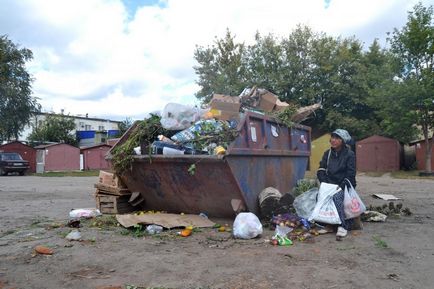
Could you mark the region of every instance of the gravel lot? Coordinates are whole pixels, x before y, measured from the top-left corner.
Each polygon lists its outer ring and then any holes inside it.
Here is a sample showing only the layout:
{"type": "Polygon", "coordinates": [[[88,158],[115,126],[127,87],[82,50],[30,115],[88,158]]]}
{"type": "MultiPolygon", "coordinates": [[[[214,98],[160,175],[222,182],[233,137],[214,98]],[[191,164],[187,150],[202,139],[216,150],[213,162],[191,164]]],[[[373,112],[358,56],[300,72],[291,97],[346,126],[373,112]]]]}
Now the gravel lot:
{"type": "MultiPolygon", "coordinates": [[[[64,226],[68,220],[68,212],[73,208],[95,207],[93,183],[97,182],[97,177],[56,177],[14,176],[0,177],[0,289],[11,288],[103,288],[98,286],[124,286],[130,284],[142,288],[407,288],[433,288],[434,246],[434,180],[411,180],[393,179],[386,175],[382,177],[371,177],[358,175],[358,190],[366,204],[381,205],[388,202],[372,198],[372,193],[389,193],[401,198],[404,207],[409,207],[414,214],[408,217],[390,218],[384,223],[364,223],[363,231],[355,231],[341,242],[337,242],[333,234],[322,235],[315,238],[314,244],[297,242],[291,247],[271,246],[267,241],[274,233],[266,228],[261,238],[250,240],[234,240],[228,232],[221,233],[213,229],[205,229],[187,238],[182,238],[171,232],[158,236],[137,237],[120,227],[92,226],[90,220],[80,229],[84,242],[69,242],[64,237],[71,229],[64,226]],[[55,251],[51,256],[33,254],[35,245],[46,245],[55,251]]],[[[213,220],[218,222],[231,224],[233,220],[213,220]]]]}

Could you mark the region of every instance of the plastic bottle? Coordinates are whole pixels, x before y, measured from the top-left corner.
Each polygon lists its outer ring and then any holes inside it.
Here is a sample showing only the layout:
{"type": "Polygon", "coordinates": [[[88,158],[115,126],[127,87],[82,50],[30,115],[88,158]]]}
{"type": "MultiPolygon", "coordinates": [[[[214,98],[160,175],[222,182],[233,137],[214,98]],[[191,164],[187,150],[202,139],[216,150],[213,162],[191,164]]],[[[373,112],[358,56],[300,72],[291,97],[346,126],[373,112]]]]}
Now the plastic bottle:
{"type": "Polygon", "coordinates": [[[153,225],[148,225],[146,228],[146,232],[150,234],[151,235],[158,234],[162,232],[163,231],[163,227],[162,227],[158,225],[152,224],[153,225]]]}

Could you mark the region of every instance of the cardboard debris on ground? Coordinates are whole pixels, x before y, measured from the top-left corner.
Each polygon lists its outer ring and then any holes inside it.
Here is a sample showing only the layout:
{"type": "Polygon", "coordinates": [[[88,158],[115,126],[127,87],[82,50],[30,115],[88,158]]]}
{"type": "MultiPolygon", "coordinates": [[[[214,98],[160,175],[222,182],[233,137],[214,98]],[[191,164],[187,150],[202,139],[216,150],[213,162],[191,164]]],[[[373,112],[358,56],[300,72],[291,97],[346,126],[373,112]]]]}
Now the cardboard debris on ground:
{"type": "Polygon", "coordinates": [[[393,195],[389,194],[373,194],[372,196],[376,198],[388,201],[393,200],[401,200],[401,199],[393,195]]]}
{"type": "Polygon", "coordinates": [[[215,223],[204,217],[198,215],[188,214],[182,215],[178,214],[158,213],[156,214],[151,214],[137,215],[133,214],[117,215],[116,216],[117,221],[124,227],[128,228],[138,224],[156,224],[168,229],[178,227],[185,227],[189,226],[198,227],[213,227],[215,223]]]}
{"type": "Polygon", "coordinates": [[[309,105],[311,106],[300,107],[297,111],[292,117],[291,120],[295,122],[300,122],[304,120],[311,114],[321,107],[321,104],[317,103],[318,104],[309,105]]]}
{"type": "Polygon", "coordinates": [[[387,215],[381,213],[376,211],[365,211],[361,217],[363,221],[368,222],[385,222],[387,218],[387,215]]]}

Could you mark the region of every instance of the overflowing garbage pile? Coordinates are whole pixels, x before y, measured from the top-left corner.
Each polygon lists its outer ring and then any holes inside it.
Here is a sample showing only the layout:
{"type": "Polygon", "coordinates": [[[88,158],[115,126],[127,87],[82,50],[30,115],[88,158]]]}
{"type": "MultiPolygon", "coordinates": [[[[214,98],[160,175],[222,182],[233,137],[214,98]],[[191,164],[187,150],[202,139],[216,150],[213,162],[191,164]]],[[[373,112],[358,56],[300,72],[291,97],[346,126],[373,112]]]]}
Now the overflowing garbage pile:
{"type": "Polygon", "coordinates": [[[120,174],[130,168],[134,155],[177,155],[181,154],[202,155],[224,155],[229,145],[238,135],[238,125],[245,111],[253,111],[269,115],[275,118],[285,125],[289,127],[304,120],[321,105],[317,104],[301,108],[279,100],[278,96],[264,89],[254,87],[245,89],[239,96],[231,96],[219,94],[214,94],[211,100],[205,108],[200,108],[193,106],[174,103],[168,103],[164,108],[161,115],[152,114],[149,118],[136,122],[126,135],[127,139],[112,151],[112,162],[115,173],[120,174]]]}

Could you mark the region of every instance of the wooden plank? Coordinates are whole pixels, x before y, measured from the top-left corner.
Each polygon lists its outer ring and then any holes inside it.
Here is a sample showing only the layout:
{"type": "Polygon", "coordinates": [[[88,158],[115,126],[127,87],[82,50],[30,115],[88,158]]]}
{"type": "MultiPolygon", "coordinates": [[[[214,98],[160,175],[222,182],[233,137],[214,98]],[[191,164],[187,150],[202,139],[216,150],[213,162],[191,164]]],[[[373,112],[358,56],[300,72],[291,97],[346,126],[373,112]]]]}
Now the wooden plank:
{"type": "Polygon", "coordinates": [[[104,192],[106,194],[121,196],[126,195],[131,195],[131,193],[128,189],[124,188],[120,188],[106,185],[105,184],[97,183],[93,185],[95,186],[94,187],[100,191],[104,192]]]}

